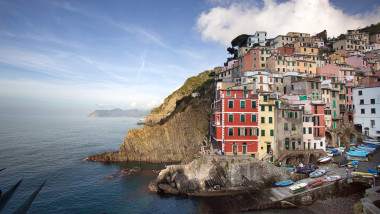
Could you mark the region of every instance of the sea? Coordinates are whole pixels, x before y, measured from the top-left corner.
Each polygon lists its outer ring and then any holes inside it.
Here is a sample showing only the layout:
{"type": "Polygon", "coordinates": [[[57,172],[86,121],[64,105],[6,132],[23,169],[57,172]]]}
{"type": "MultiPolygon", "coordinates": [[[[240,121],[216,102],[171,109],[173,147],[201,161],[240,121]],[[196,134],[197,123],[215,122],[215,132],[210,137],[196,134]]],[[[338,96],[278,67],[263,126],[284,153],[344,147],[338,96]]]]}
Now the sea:
{"type": "MultiPolygon", "coordinates": [[[[0,169],[7,168],[0,172],[0,188],[4,193],[21,179],[23,179],[21,184],[1,213],[11,213],[21,206],[38,187],[46,180],[46,183],[30,207],[28,213],[42,214],[47,213],[109,213],[230,213],[238,211],[242,202],[246,203],[248,199],[227,197],[221,198],[201,198],[181,196],[169,196],[149,193],[148,183],[157,176],[157,171],[164,168],[165,164],[137,163],[105,163],[86,161],[86,157],[96,154],[118,150],[128,130],[138,127],[139,118],[96,118],[81,116],[68,116],[0,116],[0,169]],[[142,168],[139,173],[126,176],[122,175],[121,170],[136,166],[142,168]]],[[[281,210],[268,210],[261,213],[303,213],[301,208],[297,212],[281,210]]]]}

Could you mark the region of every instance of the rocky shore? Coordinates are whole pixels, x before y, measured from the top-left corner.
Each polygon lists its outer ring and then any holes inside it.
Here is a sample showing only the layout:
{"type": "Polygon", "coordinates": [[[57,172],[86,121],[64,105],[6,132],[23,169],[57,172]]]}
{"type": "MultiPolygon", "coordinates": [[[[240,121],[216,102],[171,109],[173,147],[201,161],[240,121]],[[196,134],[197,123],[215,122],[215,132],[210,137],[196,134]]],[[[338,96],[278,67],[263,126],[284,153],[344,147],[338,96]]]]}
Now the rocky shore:
{"type": "Polygon", "coordinates": [[[304,178],[306,175],[295,174],[291,171],[287,169],[277,167],[272,164],[261,161],[251,157],[235,157],[207,155],[196,159],[187,165],[172,165],[161,171],[156,180],[152,181],[149,186],[151,192],[160,192],[172,194],[182,194],[192,196],[200,196],[207,197],[233,195],[240,194],[262,189],[268,187],[273,187],[276,182],[284,180],[298,180],[304,178]]]}

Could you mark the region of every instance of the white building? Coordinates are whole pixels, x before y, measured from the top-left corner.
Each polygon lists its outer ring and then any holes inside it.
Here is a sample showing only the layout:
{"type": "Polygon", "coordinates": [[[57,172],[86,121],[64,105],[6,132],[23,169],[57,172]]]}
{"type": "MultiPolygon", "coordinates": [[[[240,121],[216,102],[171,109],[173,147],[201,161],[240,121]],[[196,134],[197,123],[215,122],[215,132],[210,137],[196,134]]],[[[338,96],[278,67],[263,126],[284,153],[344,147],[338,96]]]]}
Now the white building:
{"type": "Polygon", "coordinates": [[[267,70],[257,70],[255,71],[246,71],[245,74],[246,77],[252,77],[255,79],[256,89],[262,92],[271,92],[273,91],[274,83],[274,79],[267,70]]]}
{"type": "Polygon", "coordinates": [[[247,45],[248,47],[252,47],[253,45],[257,43],[261,46],[265,46],[266,40],[266,36],[268,34],[264,31],[256,31],[254,35],[250,36],[247,41],[247,45]]]}
{"type": "Polygon", "coordinates": [[[362,133],[368,136],[373,138],[380,137],[380,87],[365,88],[360,87],[360,88],[353,88],[354,108],[355,108],[354,121],[355,126],[362,130],[362,133]]]}

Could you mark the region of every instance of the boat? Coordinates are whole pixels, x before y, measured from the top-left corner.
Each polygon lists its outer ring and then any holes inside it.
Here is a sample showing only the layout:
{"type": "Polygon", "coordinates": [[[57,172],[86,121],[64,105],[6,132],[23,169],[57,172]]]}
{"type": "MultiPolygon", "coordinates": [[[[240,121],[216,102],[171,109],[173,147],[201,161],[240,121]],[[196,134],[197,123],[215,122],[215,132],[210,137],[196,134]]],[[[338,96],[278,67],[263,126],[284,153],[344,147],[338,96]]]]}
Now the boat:
{"type": "Polygon", "coordinates": [[[296,173],[307,174],[312,172],[316,169],[312,168],[305,168],[301,169],[298,169],[296,172],[296,173]]]}
{"type": "Polygon", "coordinates": [[[343,154],[341,152],[337,152],[332,154],[334,155],[332,156],[339,156],[343,154]]]}
{"type": "Polygon", "coordinates": [[[308,175],[312,178],[319,177],[325,174],[326,172],[326,170],[317,170],[313,172],[308,175]]]}
{"type": "Polygon", "coordinates": [[[360,172],[352,172],[353,176],[356,177],[371,178],[373,178],[374,174],[370,173],[360,172]]]}
{"type": "Polygon", "coordinates": [[[378,170],[370,169],[367,168],[368,173],[371,173],[377,175],[378,174],[378,170]]]}
{"type": "Polygon", "coordinates": [[[348,154],[347,159],[347,160],[354,161],[368,161],[368,158],[367,157],[363,157],[349,156],[348,154]]]}
{"type": "Polygon", "coordinates": [[[283,168],[293,170],[295,169],[292,167],[280,167],[283,168]]]}
{"type": "Polygon", "coordinates": [[[274,185],[277,187],[282,187],[292,185],[294,182],[292,180],[289,180],[285,181],[278,182],[274,185]]]}
{"type": "Polygon", "coordinates": [[[350,165],[358,165],[360,163],[357,161],[352,161],[346,164],[350,165]]]}
{"type": "Polygon", "coordinates": [[[344,152],[345,148],[346,147],[340,147],[338,148],[333,148],[337,151],[335,152],[344,152]]]}
{"type": "Polygon", "coordinates": [[[328,147],[325,149],[332,151],[332,152],[336,152],[338,151],[334,148],[330,148],[328,147]]]}
{"type": "Polygon", "coordinates": [[[323,184],[323,180],[321,179],[320,179],[313,181],[309,182],[309,184],[308,184],[310,188],[314,188],[322,185],[323,184]]]}
{"type": "Polygon", "coordinates": [[[376,150],[376,148],[367,147],[363,146],[358,146],[358,147],[356,151],[364,151],[371,152],[376,150]]]}
{"type": "Polygon", "coordinates": [[[355,146],[359,143],[355,142],[352,142],[351,141],[350,146],[355,146]]]}
{"type": "Polygon", "coordinates": [[[326,156],[321,158],[320,159],[319,157],[318,162],[322,163],[326,163],[330,161],[332,158],[333,157],[326,156]]]}
{"type": "Polygon", "coordinates": [[[337,175],[333,175],[331,176],[330,176],[323,178],[323,182],[332,182],[336,181],[341,180],[341,176],[337,175]]]}
{"type": "Polygon", "coordinates": [[[297,193],[301,192],[305,190],[306,190],[307,184],[308,183],[298,183],[300,184],[296,184],[289,187],[289,188],[294,194],[297,193]]]}
{"type": "Polygon", "coordinates": [[[380,142],[377,140],[369,139],[367,139],[362,142],[364,143],[369,143],[375,145],[380,145],[380,142]]]}

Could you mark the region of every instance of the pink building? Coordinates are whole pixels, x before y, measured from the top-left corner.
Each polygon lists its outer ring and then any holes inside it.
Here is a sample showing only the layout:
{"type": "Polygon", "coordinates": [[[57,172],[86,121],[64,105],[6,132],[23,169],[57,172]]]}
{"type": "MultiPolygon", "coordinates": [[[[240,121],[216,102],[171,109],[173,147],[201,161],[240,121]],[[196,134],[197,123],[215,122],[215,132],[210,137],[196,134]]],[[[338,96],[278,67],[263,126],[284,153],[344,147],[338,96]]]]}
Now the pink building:
{"type": "Polygon", "coordinates": [[[333,81],[338,80],[344,80],[344,76],[342,75],[340,67],[336,64],[327,64],[327,65],[320,67],[319,66],[316,70],[316,74],[321,76],[326,77],[323,79],[332,79],[333,81]]]}
{"type": "Polygon", "coordinates": [[[351,56],[346,59],[347,64],[348,64],[354,68],[358,69],[366,73],[370,73],[371,71],[371,69],[367,62],[367,61],[364,60],[363,57],[355,56],[351,56]]]}
{"type": "Polygon", "coordinates": [[[242,61],[243,66],[242,67],[242,71],[252,71],[260,69],[260,53],[259,55],[260,50],[256,49],[251,49],[245,54],[244,55],[242,61]]]}

